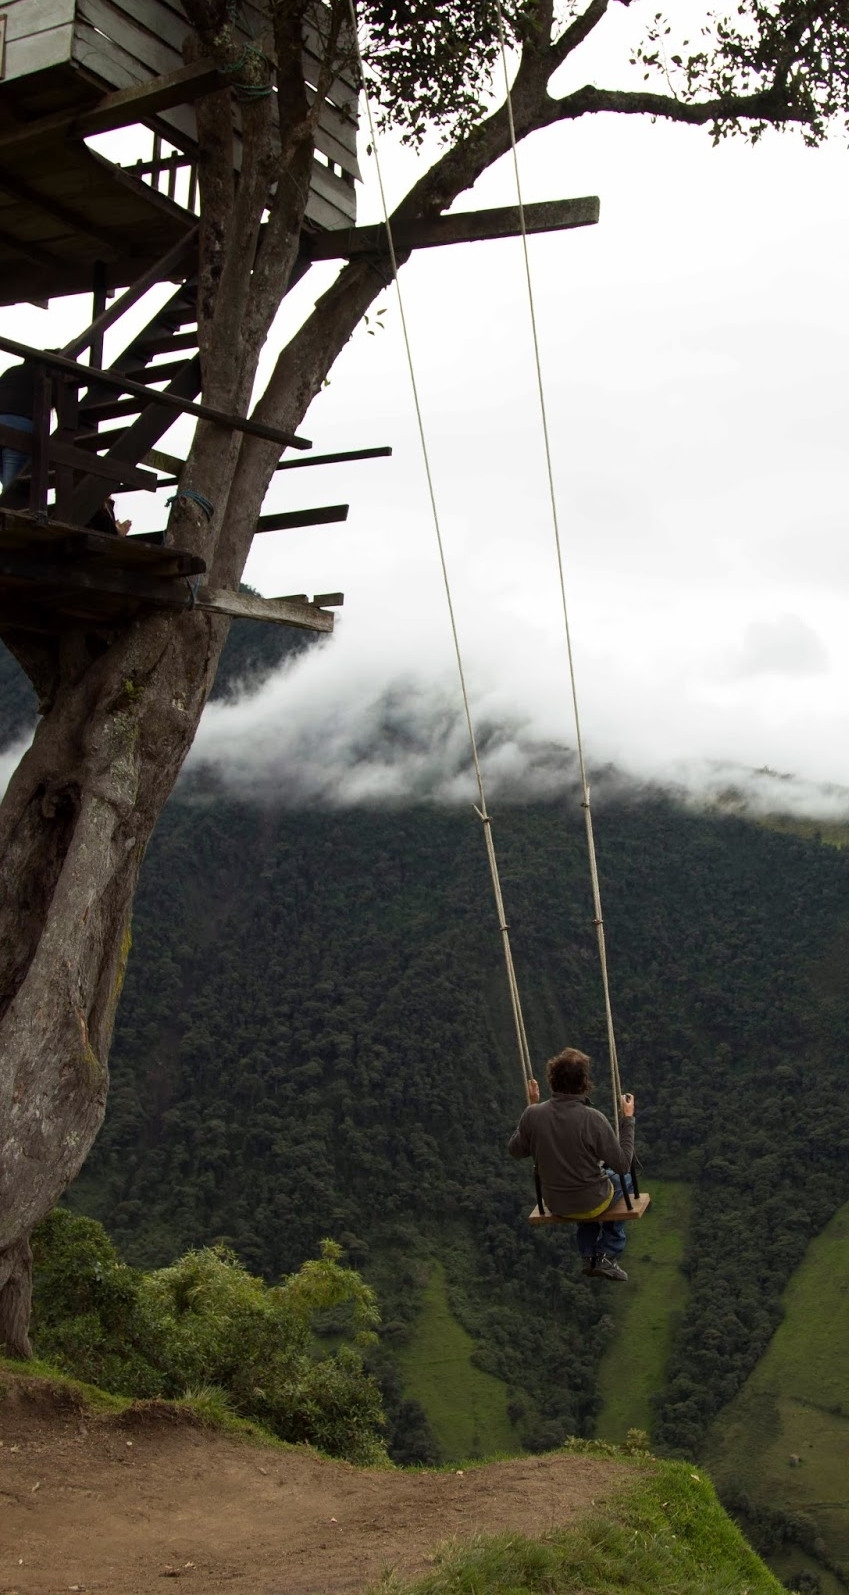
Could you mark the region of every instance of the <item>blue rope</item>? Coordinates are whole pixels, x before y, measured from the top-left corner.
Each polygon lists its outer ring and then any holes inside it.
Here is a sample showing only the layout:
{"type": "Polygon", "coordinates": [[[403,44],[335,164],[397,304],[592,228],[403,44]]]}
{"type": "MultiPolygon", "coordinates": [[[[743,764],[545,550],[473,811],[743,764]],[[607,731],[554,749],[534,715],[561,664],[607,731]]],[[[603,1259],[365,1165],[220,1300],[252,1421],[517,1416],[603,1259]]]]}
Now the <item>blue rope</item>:
{"type": "Polygon", "coordinates": [[[188,499],[198,504],[206,516],[207,520],[211,520],[214,514],[215,507],[213,503],[202,494],[190,488],[181,489],[166,501],[169,506],[181,498],[188,499]]]}
{"type": "Polygon", "coordinates": [[[196,606],[197,598],[201,578],[198,574],[193,580],[188,577],[184,578],[189,594],[189,599],[188,608],[192,609],[196,606]]]}

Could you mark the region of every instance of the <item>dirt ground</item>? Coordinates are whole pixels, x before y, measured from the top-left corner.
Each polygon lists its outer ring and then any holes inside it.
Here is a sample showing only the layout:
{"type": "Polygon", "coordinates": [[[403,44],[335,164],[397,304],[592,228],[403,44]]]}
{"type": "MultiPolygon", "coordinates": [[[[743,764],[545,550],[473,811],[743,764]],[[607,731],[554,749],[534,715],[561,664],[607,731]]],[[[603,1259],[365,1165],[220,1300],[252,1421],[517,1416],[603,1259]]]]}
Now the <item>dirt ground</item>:
{"type": "Polygon", "coordinates": [[[93,1416],[73,1397],[42,1382],[2,1374],[0,1404],[0,1595],[55,1595],[84,1590],[91,1595],[148,1595],[165,1578],[184,1578],[186,1595],[226,1590],[245,1595],[361,1595],[390,1567],[409,1578],[426,1572],[436,1545],[477,1534],[519,1529],[534,1535],[576,1520],[620,1486],[625,1473],[620,1465],[590,1457],[550,1456],[490,1465],[460,1473],[392,1473],[321,1460],[309,1452],[268,1450],[205,1428],[164,1408],[149,1407],[117,1417],[93,1416]]]}

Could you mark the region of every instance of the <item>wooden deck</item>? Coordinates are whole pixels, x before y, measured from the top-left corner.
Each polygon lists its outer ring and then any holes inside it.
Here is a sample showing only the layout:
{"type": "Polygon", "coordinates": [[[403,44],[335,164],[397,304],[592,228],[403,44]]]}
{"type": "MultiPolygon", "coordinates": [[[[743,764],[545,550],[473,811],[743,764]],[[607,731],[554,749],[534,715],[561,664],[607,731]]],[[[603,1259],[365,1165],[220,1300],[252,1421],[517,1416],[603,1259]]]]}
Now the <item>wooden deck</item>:
{"type": "Polygon", "coordinates": [[[305,595],[276,599],[209,588],[201,582],[207,566],[201,557],[163,544],[154,544],[143,537],[122,537],[57,523],[38,524],[24,512],[0,512],[0,626],[50,635],[81,624],[91,630],[107,632],[152,609],[184,612],[194,608],[327,633],[335,626],[332,608],[344,602],[342,593],[319,594],[311,603],[305,595]]]}

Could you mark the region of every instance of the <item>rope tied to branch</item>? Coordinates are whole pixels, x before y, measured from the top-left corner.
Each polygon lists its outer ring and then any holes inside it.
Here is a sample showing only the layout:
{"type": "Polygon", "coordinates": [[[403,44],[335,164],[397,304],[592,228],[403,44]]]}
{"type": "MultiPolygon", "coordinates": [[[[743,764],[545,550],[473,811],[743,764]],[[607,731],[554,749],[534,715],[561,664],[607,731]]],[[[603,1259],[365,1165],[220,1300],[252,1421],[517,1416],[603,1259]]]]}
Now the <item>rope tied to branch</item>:
{"type": "Polygon", "coordinates": [[[179,490],[165,501],[169,506],[182,498],[197,503],[205,515],[208,521],[212,520],[215,510],[215,505],[205,496],[192,488],[184,488],[179,490]]]}
{"type": "MultiPolygon", "coordinates": [[[[228,65],[218,68],[222,73],[231,76],[253,66],[255,70],[266,67],[272,73],[275,66],[274,61],[258,46],[251,44],[245,44],[236,60],[228,65]]],[[[255,82],[244,80],[232,83],[237,99],[244,101],[254,101],[267,97],[273,93],[273,84],[269,82],[255,82]]]]}

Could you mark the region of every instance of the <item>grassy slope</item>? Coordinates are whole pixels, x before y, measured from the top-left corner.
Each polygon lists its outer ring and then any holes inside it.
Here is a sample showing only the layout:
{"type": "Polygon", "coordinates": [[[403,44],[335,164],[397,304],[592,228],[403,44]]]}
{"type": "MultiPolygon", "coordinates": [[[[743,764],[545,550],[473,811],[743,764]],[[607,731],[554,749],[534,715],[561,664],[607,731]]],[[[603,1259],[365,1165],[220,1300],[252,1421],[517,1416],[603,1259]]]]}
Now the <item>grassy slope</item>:
{"type": "Polygon", "coordinates": [[[447,1461],[470,1460],[492,1455],[516,1453],[520,1449],[507,1413],[508,1392],[504,1382],[478,1368],[471,1361],[476,1344],[451,1314],[447,1297],[443,1264],[434,1262],[424,1293],[422,1312],[416,1324],[410,1344],[398,1355],[405,1377],[407,1395],[421,1403],[447,1461]]]}
{"type": "MultiPolygon", "coordinates": [[[[845,1204],[810,1244],[784,1295],[785,1318],[742,1390],[719,1417],[709,1437],[706,1459],[718,1483],[736,1479],[755,1501],[803,1514],[814,1520],[832,1558],[849,1564],[849,1246],[849,1204],[845,1204]],[[791,1453],[802,1458],[798,1467],[788,1465],[791,1453]]],[[[783,1575],[807,1564],[805,1558],[791,1554],[776,1561],[783,1575]]],[[[824,1576],[823,1589],[838,1588],[824,1576]]]]}
{"type": "Polygon", "coordinates": [[[652,1395],[663,1388],[666,1364],[674,1332],[686,1305],[687,1285],[680,1268],[689,1224],[691,1199],[689,1187],[681,1182],[652,1180],[647,1183],[653,1199],[645,1219],[629,1226],[626,1259],[630,1284],[615,1295],[611,1287],[611,1309],[616,1328],[600,1365],[599,1390],[603,1404],[596,1428],[598,1437],[623,1442],[629,1428],[639,1428],[651,1434],[653,1416],[652,1395]]]}
{"type": "Polygon", "coordinates": [[[632,1487],[587,1522],[568,1532],[554,1532],[539,1542],[516,1534],[449,1547],[436,1561],[434,1572],[412,1586],[402,1586],[390,1575],[379,1587],[382,1595],[526,1595],[678,1595],[780,1595],[781,1585],[752,1551],[719,1504],[709,1481],[685,1463],[651,1463],[639,1472],[632,1487]]]}

